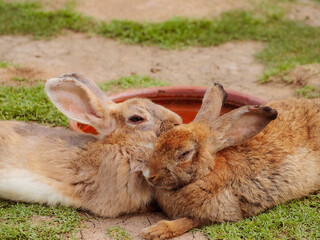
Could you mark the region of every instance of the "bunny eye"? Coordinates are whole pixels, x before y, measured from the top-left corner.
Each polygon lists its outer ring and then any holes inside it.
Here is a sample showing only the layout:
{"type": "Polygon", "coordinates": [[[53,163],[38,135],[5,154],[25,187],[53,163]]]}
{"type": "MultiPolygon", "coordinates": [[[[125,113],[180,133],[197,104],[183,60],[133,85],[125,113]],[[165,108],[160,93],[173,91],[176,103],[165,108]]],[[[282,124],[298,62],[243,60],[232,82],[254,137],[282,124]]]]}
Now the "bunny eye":
{"type": "Polygon", "coordinates": [[[182,160],[192,152],[193,152],[193,150],[189,150],[187,151],[186,151],[179,155],[178,158],[180,160],[182,160]]]}
{"type": "Polygon", "coordinates": [[[187,155],[192,151],[190,150],[188,151],[187,151],[181,154],[181,157],[185,157],[187,155]]]}
{"type": "Polygon", "coordinates": [[[137,115],[133,115],[133,116],[129,118],[129,121],[132,123],[137,124],[142,122],[146,120],[142,117],[137,115]]]}

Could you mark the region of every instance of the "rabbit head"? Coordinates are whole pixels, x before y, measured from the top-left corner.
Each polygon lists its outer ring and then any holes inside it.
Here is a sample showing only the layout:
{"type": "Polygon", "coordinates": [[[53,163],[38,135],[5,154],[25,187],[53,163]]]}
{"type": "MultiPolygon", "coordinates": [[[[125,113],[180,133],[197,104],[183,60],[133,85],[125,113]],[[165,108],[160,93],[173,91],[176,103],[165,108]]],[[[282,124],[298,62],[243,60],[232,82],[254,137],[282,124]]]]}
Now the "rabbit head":
{"type": "Polygon", "coordinates": [[[211,172],[215,166],[215,153],[231,146],[240,145],[260,132],[267,126],[269,122],[277,117],[277,111],[265,106],[245,106],[234,110],[224,115],[219,118],[220,111],[223,104],[226,99],[227,95],[222,86],[218,84],[215,84],[208,89],[204,97],[202,105],[195,119],[192,123],[175,127],[162,134],[157,140],[154,153],[143,170],[143,174],[149,183],[156,187],[168,189],[178,189],[203,176],[211,172]]]}
{"type": "Polygon", "coordinates": [[[147,99],[131,99],[117,104],[110,100],[105,94],[94,82],[79,74],[75,73],[63,75],[57,78],[49,79],[46,84],[45,90],[47,94],[56,107],[69,118],[85,124],[89,124],[94,127],[98,131],[101,138],[108,138],[108,142],[111,143],[114,141],[120,144],[140,143],[146,146],[151,142],[154,142],[156,138],[162,131],[167,130],[174,126],[182,123],[181,119],[178,115],[163,107],[154,103],[147,99]]]}

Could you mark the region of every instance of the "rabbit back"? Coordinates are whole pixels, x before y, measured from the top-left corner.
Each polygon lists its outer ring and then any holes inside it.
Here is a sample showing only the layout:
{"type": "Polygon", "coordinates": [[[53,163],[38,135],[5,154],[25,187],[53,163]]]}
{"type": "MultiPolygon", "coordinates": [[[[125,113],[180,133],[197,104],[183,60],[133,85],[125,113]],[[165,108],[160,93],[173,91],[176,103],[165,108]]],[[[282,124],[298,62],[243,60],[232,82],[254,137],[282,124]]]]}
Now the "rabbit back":
{"type": "Polygon", "coordinates": [[[241,207],[242,217],[251,216],[273,206],[293,199],[300,198],[320,189],[320,101],[316,100],[292,99],[273,102],[267,105],[278,110],[278,119],[272,122],[258,135],[244,144],[236,147],[234,151],[225,150],[222,154],[226,154],[228,159],[233,159],[231,164],[236,175],[237,184],[233,185],[235,194],[238,198],[241,207]]]}

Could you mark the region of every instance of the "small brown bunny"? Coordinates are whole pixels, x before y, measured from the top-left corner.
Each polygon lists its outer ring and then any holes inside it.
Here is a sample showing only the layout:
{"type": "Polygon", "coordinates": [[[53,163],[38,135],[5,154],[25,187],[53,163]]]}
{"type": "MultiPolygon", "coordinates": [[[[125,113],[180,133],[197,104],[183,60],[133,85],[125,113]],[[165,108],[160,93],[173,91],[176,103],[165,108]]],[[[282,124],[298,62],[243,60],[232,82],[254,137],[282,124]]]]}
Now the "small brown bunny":
{"type": "Polygon", "coordinates": [[[142,230],[142,235],[147,239],[166,239],[181,235],[192,228],[215,222],[236,221],[259,213],[275,205],[286,202],[292,199],[303,197],[320,189],[320,100],[291,99],[272,102],[267,106],[244,106],[219,117],[220,110],[226,98],[226,94],[221,85],[215,84],[206,92],[201,109],[192,123],[175,127],[164,133],[158,138],[155,147],[155,151],[143,171],[144,176],[156,189],[156,198],[163,211],[173,220],[169,221],[164,220],[142,230]]]}
{"type": "Polygon", "coordinates": [[[16,201],[43,203],[51,205],[59,204],[88,210],[97,215],[109,217],[115,217],[121,214],[143,211],[154,198],[154,190],[146,181],[141,172],[144,163],[151,156],[156,139],[161,132],[182,123],[181,118],[173,112],[146,99],[133,99],[117,104],[108,99],[104,92],[98,88],[94,82],[78,74],[74,73],[65,75],[47,81],[45,89],[47,94],[58,109],[70,118],[91,125],[97,129],[99,136],[74,132],[63,128],[54,128],[31,123],[11,121],[0,121],[0,198],[16,201]]]}

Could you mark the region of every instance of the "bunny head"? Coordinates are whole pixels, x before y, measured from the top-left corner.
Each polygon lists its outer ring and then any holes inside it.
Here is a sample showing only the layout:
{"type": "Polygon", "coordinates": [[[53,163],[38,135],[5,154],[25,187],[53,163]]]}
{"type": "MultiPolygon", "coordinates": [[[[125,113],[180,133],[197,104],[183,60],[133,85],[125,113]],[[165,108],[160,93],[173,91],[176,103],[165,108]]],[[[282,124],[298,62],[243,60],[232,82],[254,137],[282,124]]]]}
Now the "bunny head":
{"type": "Polygon", "coordinates": [[[192,123],[175,127],[162,134],[157,140],[154,153],[143,170],[143,174],[150,184],[157,187],[167,189],[178,189],[211,172],[215,166],[215,154],[225,148],[232,146],[240,145],[260,132],[269,124],[269,122],[277,117],[277,111],[268,107],[262,106],[245,106],[234,110],[224,115],[219,118],[221,108],[226,99],[227,95],[222,86],[218,84],[215,84],[208,89],[204,97],[202,105],[195,119],[192,123]]]}
{"type": "Polygon", "coordinates": [[[147,148],[150,142],[154,142],[156,138],[162,131],[167,130],[174,126],[182,123],[181,118],[176,114],[165,108],[146,99],[131,99],[117,104],[110,100],[105,94],[94,82],[79,74],[75,73],[63,75],[57,78],[49,79],[46,84],[45,90],[47,94],[56,107],[69,118],[85,124],[93,126],[98,132],[101,138],[108,138],[109,143],[115,142],[120,144],[124,143],[128,144],[132,143],[145,145],[147,148]]]}

